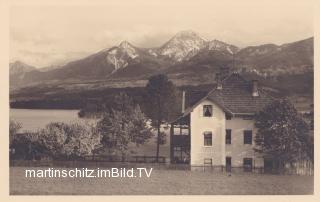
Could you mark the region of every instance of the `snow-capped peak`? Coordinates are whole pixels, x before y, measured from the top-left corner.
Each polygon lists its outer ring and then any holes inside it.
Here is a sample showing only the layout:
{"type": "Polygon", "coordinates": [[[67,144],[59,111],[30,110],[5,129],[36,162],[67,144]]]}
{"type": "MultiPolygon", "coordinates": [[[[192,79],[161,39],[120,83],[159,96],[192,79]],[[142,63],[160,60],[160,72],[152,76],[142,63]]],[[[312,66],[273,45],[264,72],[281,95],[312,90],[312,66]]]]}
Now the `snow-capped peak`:
{"type": "Polygon", "coordinates": [[[129,59],[130,60],[140,57],[139,56],[137,49],[127,41],[122,41],[119,45],[108,50],[107,55],[107,60],[110,64],[114,65],[114,72],[121,68],[127,67],[129,63],[129,59]]]}
{"type": "Polygon", "coordinates": [[[125,49],[129,47],[133,47],[129,42],[125,40],[126,41],[122,41],[119,45],[120,48],[124,48],[125,49]]]}
{"type": "Polygon", "coordinates": [[[173,59],[179,62],[180,61],[187,59],[193,56],[199,52],[206,45],[206,41],[202,38],[196,33],[190,30],[186,30],[188,31],[182,31],[178,33],[171,39],[159,49],[159,54],[173,59]]]}
{"type": "Polygon", "coordinates": [[[238,48],[220,41],[216,40],[211,41],[207,41],[201,37],[195,32],[191,30],[185,30],[178,33],[162,46],[159,48],[141,49],[137,48],[127,41],[125,40],[120,43],[116,46],[104,51],[106,55],[106,59],[108,63],[114,66],[114,72],[121,68],[125,68],[127,66],[132,62],[137,62],[141,60],[146,53],[150,56],[155,58],[162,57],[166,57],[171,59],[170,62],[179,62],[187,60],[194,56],[204,49],[223,51],[233,54],[238,50],[238,48]]]}
{"type": "Polygon", "coordinates": [[[119,48],[122,52],[123,54],[127,54],[130,58],[134,59],[134,58],[138,57],[138,52],[137,54],[136,48],[127,41],[122,41],[119,46],[119,48]]]}

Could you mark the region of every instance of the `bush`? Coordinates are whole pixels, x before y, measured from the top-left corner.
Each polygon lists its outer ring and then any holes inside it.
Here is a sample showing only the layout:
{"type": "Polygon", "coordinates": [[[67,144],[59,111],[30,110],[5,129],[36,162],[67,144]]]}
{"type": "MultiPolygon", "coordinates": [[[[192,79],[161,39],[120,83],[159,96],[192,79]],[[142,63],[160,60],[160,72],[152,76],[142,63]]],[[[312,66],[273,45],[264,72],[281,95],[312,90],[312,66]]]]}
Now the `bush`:
{"type": "Polygon", "coordinates": [[[38,159],[42,157],[40,156],[46,155],[49,153],[46,147],[40,143],[38,137],[39,133],[35,133],[27,132],[28,133],[21,134],[14,136],[10,145],[10,148],[14,149],[14,153],[12,152],[10,156],[10,159],[22,159],[27,160],[38,159]]]}
{"type": "Polygon", "coordinates": [[[100,144],[101,139],[100,135],[97,131],[95,125],[91,125],[87,123],[83,124],[77,123],[68,124],[60,122],[55,122],[49,124],[43,129],[39,131],[39,140],[40,144],[44,145],[48,150],[54,158],[67,157],[80,157],[86,155],[91,155],[94,151],[100,144]]]}
{"type": "Polygon", "coordinates": [[[60,122],[54,122],[49,124],[44,128],[38,131],[33,133],[29,132],[22,134],[16,135],[16,132],[15,132],[19,125],[13,122],[10,122],[12,130],[10,128],[10,135],[11,139],[10,148],[14,148],[15,152],[9,158],[30,160],[33,159],[41,159],[42,156],[50,156],[56,159],[65,158],[72,159],[82,157],[86,155],[92,155],[100,146],[101,136],[94,124],[84,123],[86,124],[74,123],[68,124],[60,122]]]}
{"type": "Polygon", "coordinates": [[[21,128],[22,127],[21,123],[14,121],[16,120],[10,119],[9,126],[9,144],[11,145],[13,140],[14,140],[17,133],[21,128]]]}

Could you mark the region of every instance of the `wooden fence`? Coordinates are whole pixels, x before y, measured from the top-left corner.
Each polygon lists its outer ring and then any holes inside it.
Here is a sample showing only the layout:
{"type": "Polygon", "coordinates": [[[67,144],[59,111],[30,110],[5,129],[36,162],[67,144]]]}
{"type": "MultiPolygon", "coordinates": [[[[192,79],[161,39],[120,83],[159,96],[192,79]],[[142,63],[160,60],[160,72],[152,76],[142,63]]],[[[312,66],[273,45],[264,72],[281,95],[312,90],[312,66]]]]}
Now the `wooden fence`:
{"type": "Polygon", "coordinates": [[[25,160],[10,158],[10,165],[13,166],[19,166],[19,164],[23,164],[27,163],[26,166],[33,166],[31,165],[39,166],[43,165],[50,164],[50,162],[61,162],[61,164],[66,161],[66,165],[73,164],[86,164],[86,162],[90,162],[121,163],[144,163],[153,164],[155,163],[160,164],[164,164],[168,161],[166,161],[166,157],[162,156],[157,157],[155,156],[127,156],[124,158],[120,156],[102,155],[86,155],[88,156],[69,158],[56,159],[54,160],[50,158],[43,158],[36,160],[28,159],[30,160],[25,160]]]}
{"type": "Polygon", "coordinates": [[[314,166],[312,162],[307,160],[303,160],[295,163],[291,166],[288,165],[285,169],[285,173],[287,174],[300,175],[314,175],[314,166]]]}
{"type": "MultiPolygon", "coordinates": [[[[145,164],[144,166],[158,167],[159,169],[198,170],[208,171],[227,172],[226,166],[191,166],[188,164],[170,164],[164,156],[158,156],[158,163],[156,156],[127,156],[126,158],[122,158],[118,156],[100,155],[90,155],[82,158],[76,159],[68,159],[54,160],[50,159],[34,160],[18,160],[10,159],[10,166],[49,166],[76,167],[85,167],[90,165],[96,167],[103,166],[121,166],[125,165],[129,166],[141,166],[141,164],[145,164]]],[[[273,169],[270,171],[264,170],[264,167],[258,168],[254,168],[249,172],[245,172],[248,173],[284,174],[295,175],[314,175],[314,164],[310,161],[305,160],[297,162],[290,165],[286,165],[284,169],[281,170],[277,169],[273,169]]],[[[244,172],[244,167],[232,167],[231,170],[232,173],[240,173],[244,172]]]]}
{"type": "Polygon", "coordinates": [[[83,160],[87,161],[114,162],[123,162],[142,163],[166,163],[166,157],[162,156],[160,156],[159,155],[158,160],[156,156],[127,156],[124,158],[123,158],[120,156],[101,155],[87,155],[86,157],[85,155],[83,160]]]}

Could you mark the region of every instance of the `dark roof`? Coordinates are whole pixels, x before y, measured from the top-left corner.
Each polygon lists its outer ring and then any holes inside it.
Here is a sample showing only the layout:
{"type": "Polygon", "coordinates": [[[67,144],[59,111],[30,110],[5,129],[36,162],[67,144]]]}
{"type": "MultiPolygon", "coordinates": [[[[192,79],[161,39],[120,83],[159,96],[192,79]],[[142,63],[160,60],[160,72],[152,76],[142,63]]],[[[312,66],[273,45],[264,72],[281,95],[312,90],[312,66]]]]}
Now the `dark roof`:
{"type": "Polygon", "coordinates": [[[209,100],[213,102],[223,109],[226,112],[234,115],[237,114],[242,114],[247,115],[254,114],[259,111],[263,109],[265,105],[273,101],[275,99],[269,95],[264,91],[258,87],[259,96],[252,96],[252,81],[247,81],[237,73],[233,73],[222,81],[222,89],[217,89],[215,88],[208,93],[205,97],[192,106],[185,110],[185,112],[180,118],[185,116],[189,114],[198,104],[204,100],[209,100]]]}
{"type": "Polygon", "coordinates": [[[222,81],[222,90],[215,89],[208,93],[207,98],[233,114],[250,113],[254,114],[259,111],[267,104],[271,102],[274,99],[270,96],[260,88],[258,90],[260,96],[252,97],[252,81],[248,81],[246,80],[238,74],[234,73],[222,81]]]}

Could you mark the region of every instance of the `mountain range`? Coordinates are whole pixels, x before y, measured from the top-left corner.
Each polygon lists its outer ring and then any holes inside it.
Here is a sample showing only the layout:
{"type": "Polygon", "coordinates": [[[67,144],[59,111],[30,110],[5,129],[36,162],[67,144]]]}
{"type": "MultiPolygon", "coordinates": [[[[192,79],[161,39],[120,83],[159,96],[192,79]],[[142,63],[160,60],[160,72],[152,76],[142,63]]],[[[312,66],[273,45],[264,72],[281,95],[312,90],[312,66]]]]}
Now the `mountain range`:
{"type": "Polygon", "coordinates": [[[153,74],[162,73],[166,74],[175,81],[183,80],[191,85],[194,80],[210,83],[215,73],[223,71],[227,73],[233,71],[249,73],[253,73],[262,77],[290,75],[295,74],[303,74],[307,72],[313,72],[313,37],[299,41],[294,42],[281,45],[267,44],[242,48],[217,40],[205,40],[196,33],[192,31],[183,31],[178,33],[160,47],[154,48],[143,48],[137,47],[126,41],[121,42],[119,45],[102,50],[87,57],[73,61],[58,67],[36,68],[18,61],[10,64],[10,88],[17,89],[27,86],[48,83],[56,83],[58,84],[71,82],[106,81],[118,82],[129,81],[145,80],[153,74]]]}

